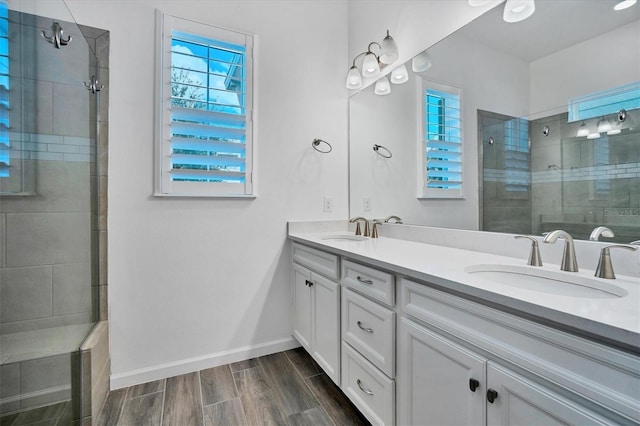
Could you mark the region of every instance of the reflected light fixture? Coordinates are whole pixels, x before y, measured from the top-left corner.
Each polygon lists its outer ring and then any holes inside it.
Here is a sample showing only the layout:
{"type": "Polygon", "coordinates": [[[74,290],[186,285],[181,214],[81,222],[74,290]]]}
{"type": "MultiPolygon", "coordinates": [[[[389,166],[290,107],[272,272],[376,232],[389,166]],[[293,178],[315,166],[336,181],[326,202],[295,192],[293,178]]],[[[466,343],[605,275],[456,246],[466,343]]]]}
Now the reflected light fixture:
{"type": "Polygon", "coordinates": [[[504,7],[503,16],[503,21],[510,23],[514,23],[522,21],[530,17],[534,13],[535,9],[535,0],[507,0],[504,7]]]}
{"type": "Polygon", "coordinates": [[[597,129],[598,133],[602,133],[609,132],[612,128],[611,123],[604,117],[599,121],[597,129]]]}
{"type": "Polygon", "coordinates": [[[395,84],[399,84],[404,83],[409,80],[408,72],[406,67],[403,63],[402,65],[398,67],[391,72],[391,83],[395,84]]]}
{"type": "Polygon", "coordinates": [[[596,132],[594,133],[590,133],[587,137],[587,139],[593,140],[591,139],[596,139],[600,138],[600,133],[596,132]]]}
{"type": "Polygon", "coordinates": [[[391,88],[390,83],[387,77],[388,76],[383,76],[383,77],[376,81],[374,92],[377,95],[386,95],[390,93],[391,92],[391,88]]]}
{"type": "Polygon", "coordinates": [[[432,65],[431,59],[427,53],[427,51],[423,51],[417,55],[412,59],[412,71],[416,73],[423,72],[429,69],[432,65]]]}
{"type": "Polygon", "coordinates": [[[576,136],[579,137],[585,137],[589,135],[589,129],[585,122],[583,121],[578,130],[576,136]]]}
{"type": "Polygon", "coordinates": [[[614,6],[614,10],[618,11],[626,9],[636,4],[637,0],[619,0],[617,4],[614,6]]]}
{"type": "Polygon", "coordinates": [[[368,44],[367,51],[359,54],[354,57],[351,68],[349,69],[346,80],[346,85],[347,89],[354,90],[362,88],[363,84],[362,77],[375,77],[380,73],[381,68],[394,62],[398,59],[399,55],[397,47],[395,42],[387,29],[387,33],[381,44],[374,41],[368,44]],[[360,71],[356,64],[356,60],[362,56],[364,56],[361,67],[363,69],[360,71]],[[378,56],[371,50],[374,45],[381,49],[378,56]]]}

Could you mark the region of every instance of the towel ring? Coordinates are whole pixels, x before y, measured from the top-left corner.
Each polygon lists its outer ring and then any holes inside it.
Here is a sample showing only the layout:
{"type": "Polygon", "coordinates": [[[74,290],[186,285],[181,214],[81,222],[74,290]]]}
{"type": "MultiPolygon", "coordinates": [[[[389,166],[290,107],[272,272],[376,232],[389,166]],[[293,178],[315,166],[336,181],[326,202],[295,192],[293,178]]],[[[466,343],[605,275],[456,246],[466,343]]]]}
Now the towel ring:
{"type": "Polygon", "coordinates": [[[392,156],[392,152],[391,154],[390,150],[383,146],[382,145],[374,144],[373,146],[373,150],[379,155],[384,158],[391,158],[392,156]],[[386,155],[385,153],[380,151],[381,150],[382,150],[386,152],[386,155]]]}
{"type": "Polygon", "coordinates": [[[315,138],[312,142],[312,147],[317,151],[321,153],[328,153],[332,151],[332,145],[329,143],[321,139],[315,138]],[[323,150],[318,148],[321,143],[327,144],[328,148],[329,149],[323,150]]]}

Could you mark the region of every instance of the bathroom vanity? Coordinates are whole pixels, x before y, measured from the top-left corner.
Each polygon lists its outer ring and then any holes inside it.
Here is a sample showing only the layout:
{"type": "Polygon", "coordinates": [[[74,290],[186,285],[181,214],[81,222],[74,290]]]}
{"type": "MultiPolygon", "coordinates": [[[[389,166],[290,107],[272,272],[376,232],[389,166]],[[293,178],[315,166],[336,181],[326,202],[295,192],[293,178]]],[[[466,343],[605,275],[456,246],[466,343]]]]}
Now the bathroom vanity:
{"type": "MultiPolygon", "coordinates": [[[[359,238],[345,231],[310,232],[290,228],[294,277],[294,336],[358,408],[374,424],[457,424],[640,424],[640,278],[619,275],[617,280],[603,280],[603,286],[614,285],[618,294],[594,289],[574,295],[570,289],[538,291],[473,274],[470,265],[506,265],[520,269],[527,261],[504,256],[393,238],[359,238]]],[[[594,271],[579,271],[577,278],[591,279],[594,271]]],[[[557,265],[542,266],[541,271],[555,270],[557,265]]]]}

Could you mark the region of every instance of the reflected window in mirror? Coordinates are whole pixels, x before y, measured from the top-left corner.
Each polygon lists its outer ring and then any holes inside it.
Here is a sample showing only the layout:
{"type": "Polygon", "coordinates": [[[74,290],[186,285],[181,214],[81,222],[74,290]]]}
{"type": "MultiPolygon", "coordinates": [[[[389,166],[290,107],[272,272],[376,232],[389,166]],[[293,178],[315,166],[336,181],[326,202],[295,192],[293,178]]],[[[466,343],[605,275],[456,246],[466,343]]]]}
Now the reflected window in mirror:
{"type": "Polygon", "coordinates": [[[421,88],[421,107],[423,122],[421,130],[422,160],[421,191],[418,198],[463,198],[462,110],[461,106],[462,100],[461,89],[423,80],[421,88]]]}

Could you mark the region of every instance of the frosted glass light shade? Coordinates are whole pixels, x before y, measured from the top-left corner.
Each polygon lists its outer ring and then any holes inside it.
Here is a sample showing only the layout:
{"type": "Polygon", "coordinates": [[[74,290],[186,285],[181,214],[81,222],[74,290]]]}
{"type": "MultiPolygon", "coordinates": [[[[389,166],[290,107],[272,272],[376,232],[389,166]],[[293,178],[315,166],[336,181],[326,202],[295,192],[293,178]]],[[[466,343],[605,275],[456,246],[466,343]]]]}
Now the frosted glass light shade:
{"type": "Polygon", "coordinates": [[[621,0],[614,6],[614,10],[618,11],[626,9],[634,5],[637,1],[638,0],[621,0]]]}
{"type": "Polygon", "coordinates": [[[417,55],[412,59],[412,71],[417,73],[427,71],[432,65],[430,57],[425,50],[417,55]]]}
{"type": "Polygon", "coordinates": [[[600,138],[600,133],[599,133],[595,132],[597,133],[592,133],[587,136],[587,139],[596,139],[600,138]]]}
{"type": "Polygon", "coordinates": [[[385,75],[377,81],[375,85],[374,92],[377,95],[386,95],[390,93],[391,91],[391,87],[388,79],[385,75]]]}
{"type": "Polygon", "coordinates": [[[504,8],[503,15],[503,19],[505,22],[512,23],[519,22],[528,18],[534,13],[535,9],[535,4],[534,0],[507,0],[504,8]]]}
{"type": "Polygon", "coordinates": [[[598,125],[597,131],[600,133],[602,133],[609,132],[612,128],[612,126],[610,122],[606,119],[601,119],[598,125]]]}
{"type": "Polygon", "coordinates": [[[391,83],[396,84],[400,84],[405,82],[408,81],[408,72],[405,65],[403,63],[401,66],[393,70],[391,74],[391,83]]]}
{"type": "Polygon", "coordinates": [[[576,136],[579,137],[585,137],[589,135],[589,130],[585,122],[583,122],[580,126],[577,132],[576,136]]]}
{"type": "Polygon", "coordinates": [[[381,45],[380,62],[387,64],[391,64],[397,60],[399,56],[398,50],[395,42],[391,36],[390,37],[389,32],[387,29],[387,34],[383,40],[381,45]]]}
{"type": "Polygon", "coordinates": [[[346,80],[346,88],[349,89],[354,90],[362,88],[363,82],[359,71],[356,66],[352,66],[349,71],[346,80]]]}
{"type": "Polygon", "coordinates": [[[378,59],[375,54],[370,52],[365,55],[362,66],[362,75],[365,77],[371,77],[377,75],[380,71],[380,67],[378,61],[378,59]]]}

